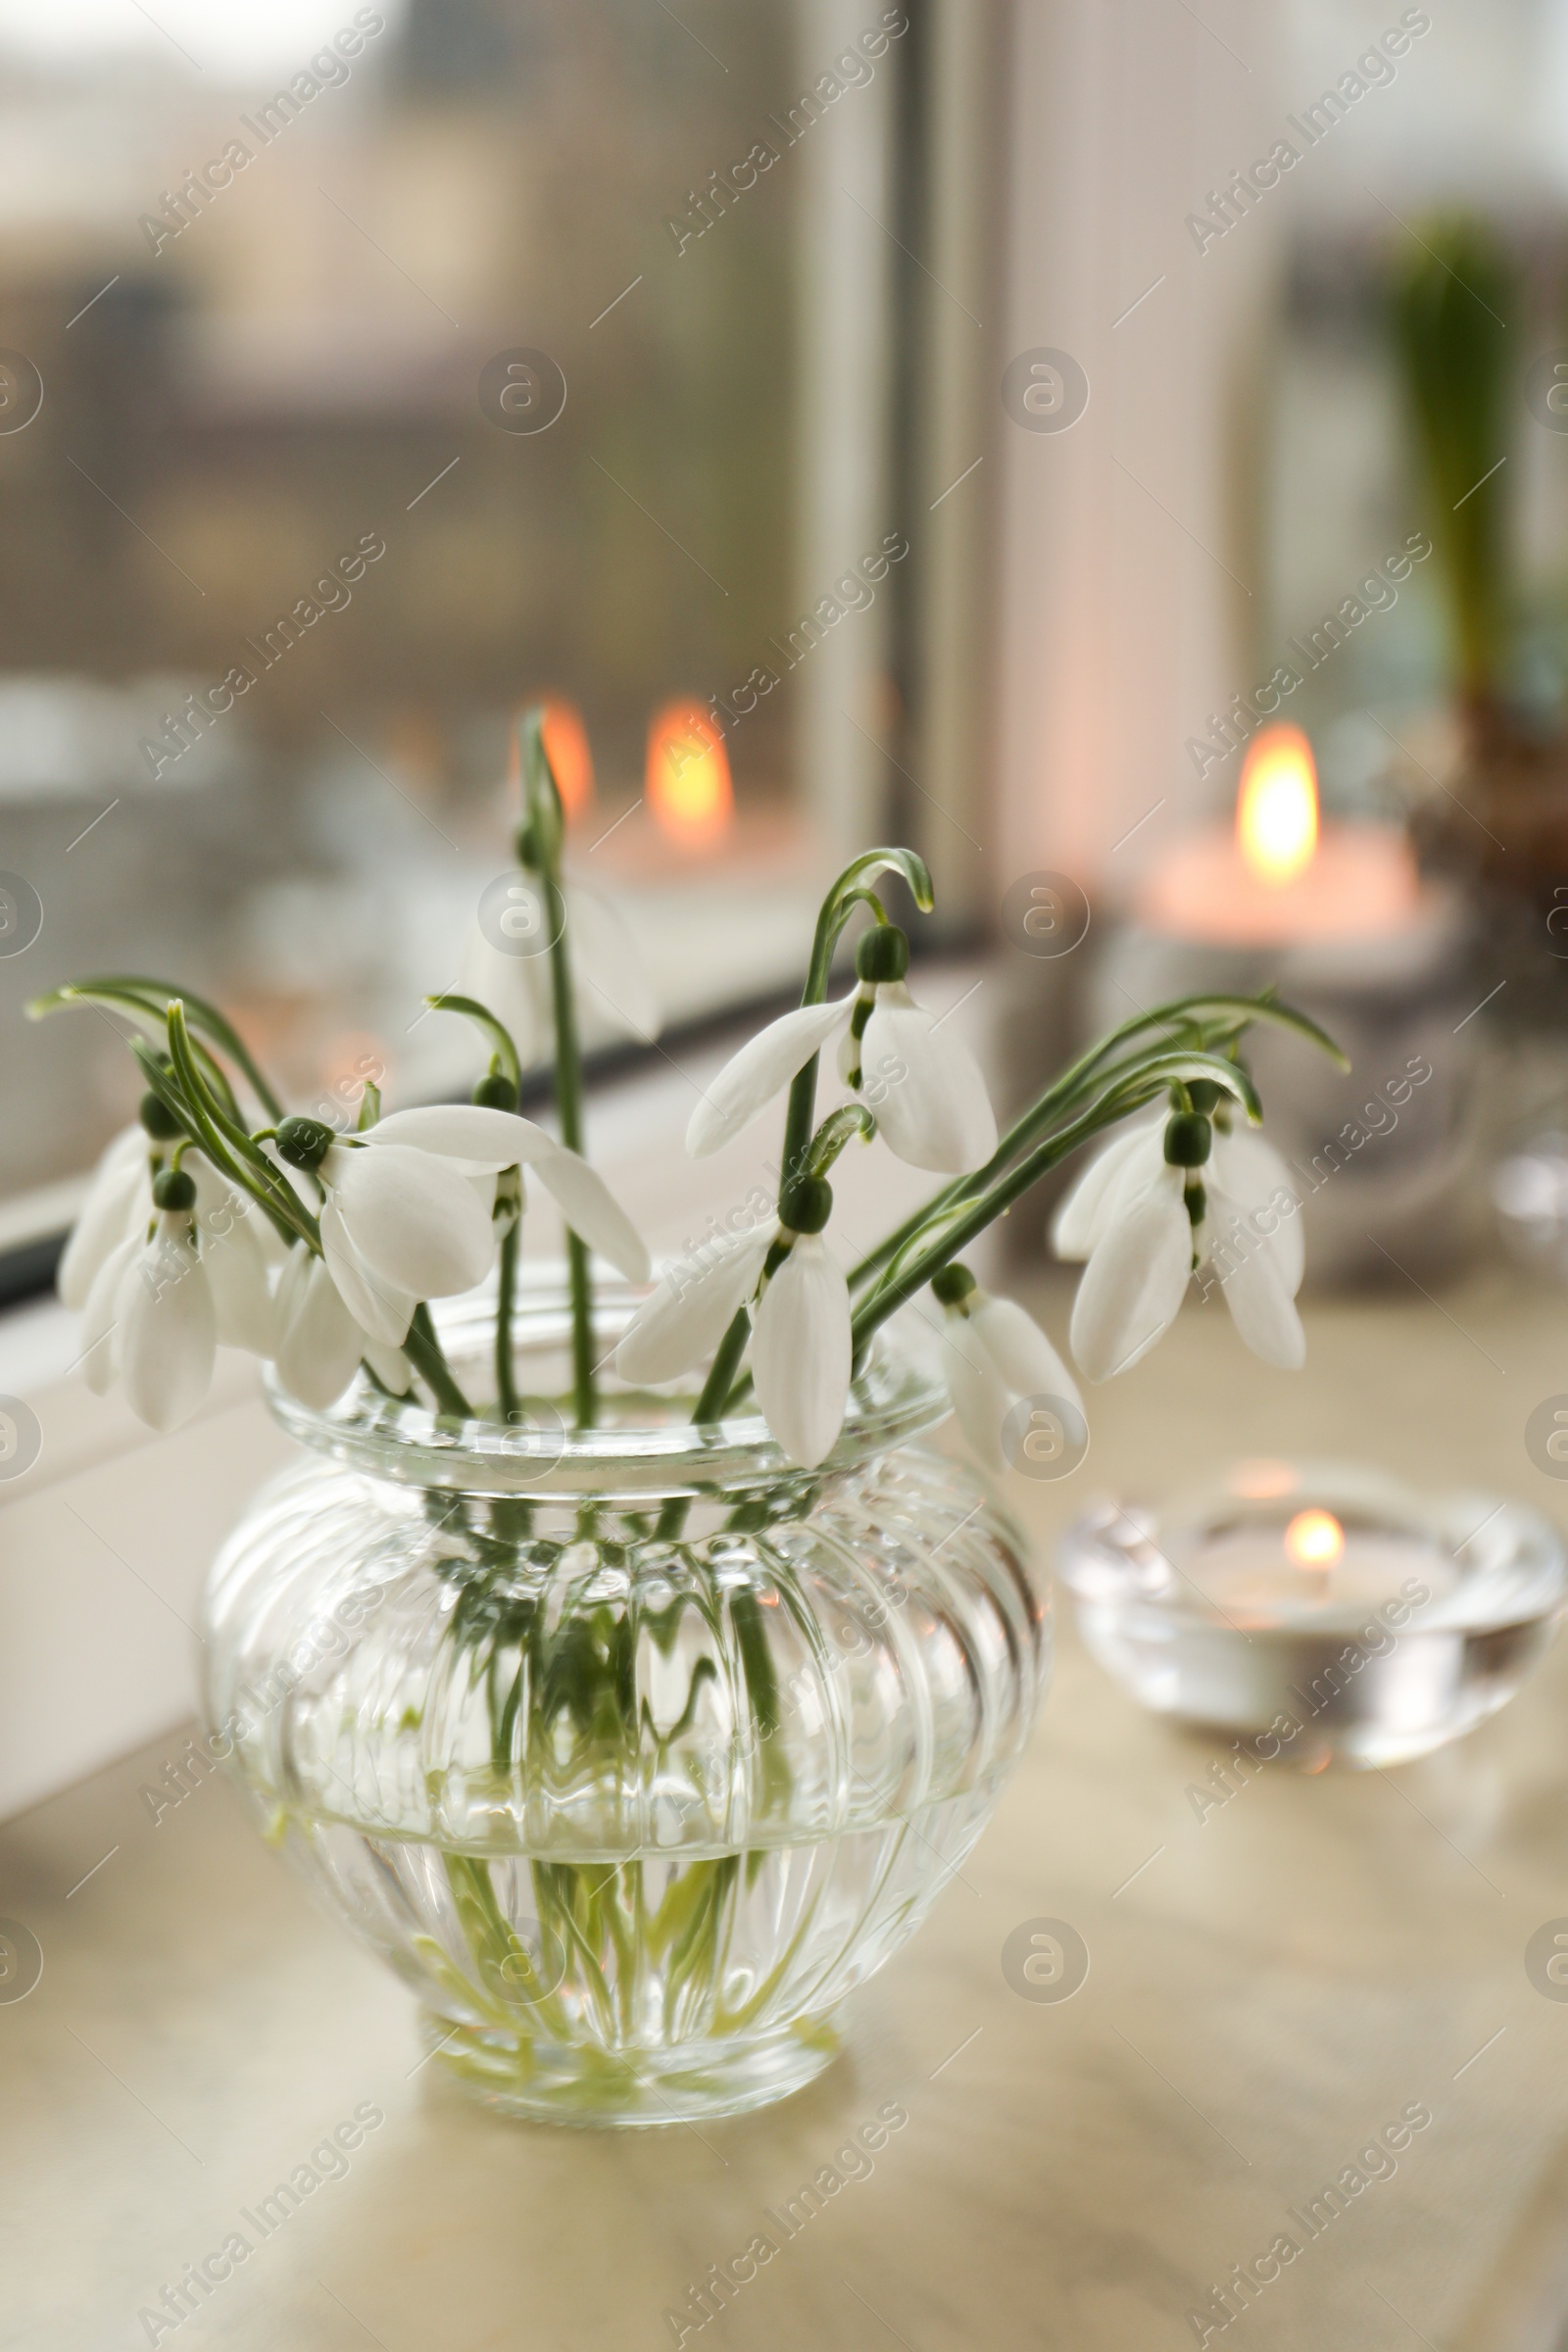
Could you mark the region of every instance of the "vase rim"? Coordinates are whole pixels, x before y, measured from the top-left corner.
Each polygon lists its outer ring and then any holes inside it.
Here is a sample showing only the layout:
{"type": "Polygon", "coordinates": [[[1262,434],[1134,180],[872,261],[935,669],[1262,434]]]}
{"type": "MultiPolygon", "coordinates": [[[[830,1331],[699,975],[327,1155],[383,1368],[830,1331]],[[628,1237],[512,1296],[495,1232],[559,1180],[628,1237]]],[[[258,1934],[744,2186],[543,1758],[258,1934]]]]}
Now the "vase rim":
{"type": "MultiPolygon", "coordinates": [[[[933,1428],[952,1408],[941,1375],[885,1327],[875,1336],[864,1370],[852,1387],[842,1432],[824,1462],[808,1471],[788,1461],[757,1411],[699,1426],[689,1419],[696,1380],[682,1393],[628,1389],[612,1377],[602,1392],[607,1420],[589,1429],[570,1428],[564,1411],[565,1382],[523,1396],[529,1419],[511,1428],[484,1417],[456,1422],[419,1401],[383,1395],[360,1370],[350,1388],[325,1409],[301,1403],[268,1366],[263,1382],[272,1415],[296,1441],[369,1475],[401,1485],[517,1499],[656,1499],[781,1486],[840,1474],[933,1428]]],[[[519,1284],[514,1324],[517,1369],[525,1386],[528,1367],[568,1355],[570,1331],[569,1301],[564,1267],[530,1269],[519,1284]]],[[[468,1394],[492,1392],[496,1297],[493,1286],[458,1299],[432,1302],[431,1312],[456,1376],[468,1394]]],[[[652,1287],[609,1279],[594,1285],[595,1341],[603,1362],[652,1287]]]]}

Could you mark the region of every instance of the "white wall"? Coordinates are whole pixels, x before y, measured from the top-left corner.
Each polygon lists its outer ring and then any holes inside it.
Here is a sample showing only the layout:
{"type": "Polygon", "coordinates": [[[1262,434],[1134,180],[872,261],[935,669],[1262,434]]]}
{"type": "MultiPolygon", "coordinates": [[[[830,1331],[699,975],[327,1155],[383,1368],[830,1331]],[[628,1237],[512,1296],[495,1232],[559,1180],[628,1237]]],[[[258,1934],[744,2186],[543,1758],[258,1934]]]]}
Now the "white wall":
{"type": "Polygon", "coordinates": [[[1080,422],[1060,434],[1004,430],[999,823],[1007,879],[1036,867],[1063,869],[1091,891],[1115,888],[1209,802],[1183,746],[1229,694],[1254,684],[1250,625],[1263,590],[1253,502],[1248,493],[1257,380],[1268,357],[1271,286],[1295,192],[1287,179],[1226,237],[1200,253],[1184,220],[1229,170],[1265,153],[1305,92],[1286,94],[1275,58],[1285,16],[1277,0],[1205,0],[1196,13],[1166,0],[1014,0],[1008,286],[1008,354],[1039,346],[1068,350],[1089,374],[1092,398],[1080,422]],[[1112,846],[1148,817],[1121,851],[1112,846]]]}

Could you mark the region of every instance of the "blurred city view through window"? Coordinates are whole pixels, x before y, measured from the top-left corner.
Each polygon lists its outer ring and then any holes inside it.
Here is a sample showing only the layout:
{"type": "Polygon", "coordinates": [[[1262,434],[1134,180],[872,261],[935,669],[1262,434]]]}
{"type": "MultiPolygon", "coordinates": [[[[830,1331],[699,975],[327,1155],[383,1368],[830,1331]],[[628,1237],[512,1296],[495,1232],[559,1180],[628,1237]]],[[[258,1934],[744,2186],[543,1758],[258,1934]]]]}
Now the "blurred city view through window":
{"type": "Polygon", "coordinates": [[[131,969],[183,980],[221,1001],[304,1102],[377,1059],[405,1101],[452,1088],[466,1066],[456,1025],[419,1015],[425,991],[454,984],[461,932],[508,858],[508,720],[524,700],[549,696],[570,779],[577,872],[626,910],[670,1018],[781,984],[799,964],[813,890],[848,814],[803,781],[823,709],[875,759],[889,700],[884,645],[902,548],[863,476],[880,430],[875,364],[829,368],[814,320],[847,304],[874,321],[892,242],[878,219],[903,13],[866,2],[850,42],[831,9],[720,0],[424,0],[243,7],[211,0],[62,0],[48,11],[0,6],[0,484],[8,556],[0,579],[0,866],[37,892],[43,930],[0,968],[11,1115],[0,1132],[0,1196],[23,1196],[77,1175],[134,1104],[127,1058],[105,1018],[86,1012],[29,1026],[24,1001],[72,974],[131,969]],[[845,283],[841,200],[858,203],[864,281],[845,283]]]}

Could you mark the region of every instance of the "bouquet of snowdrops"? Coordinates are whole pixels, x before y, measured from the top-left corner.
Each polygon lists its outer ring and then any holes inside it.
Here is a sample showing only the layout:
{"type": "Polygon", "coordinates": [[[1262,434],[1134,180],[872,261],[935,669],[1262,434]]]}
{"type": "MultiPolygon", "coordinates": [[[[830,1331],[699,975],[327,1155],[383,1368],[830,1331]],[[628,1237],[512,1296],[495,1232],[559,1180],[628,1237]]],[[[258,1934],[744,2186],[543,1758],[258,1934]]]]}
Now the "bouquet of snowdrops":
{"type": "MultiPolygon", "coordinates": [[[[1173,1320],[1194,1270],[1212,1260],[1241,1337],[1269,1363],[1299,1364],[1300,1228],[1287,1166],[1256,1132],[1262,1112],[1241,1050],[1250,1023],[1284,1025],[1333,1055],[1334,1045],[1305,1017],[1266,998],[1197,997],[1137,1015],[1072,1063],[1000,1135],[980,1068],[957,1035],[919,1004],[908,986],[909,943],[876,893],[882,875],[899,875],[922,913],[933,906],[928,870],[913,852],[889,847],[854,859],[822,900],[801,1004],[758,1032],[703,1093],[686,1141],[694,1157],[714,1152],[784,1098],[781,1174],[773,1214],[665,1266],[617,1346],[616,1370],[632,1389],[701,1382],[692,1419],[721,1422],[749,1394],[788,1461],[811,1469],[832,1452],[858,1367],[885,1320],[927,1291],[940,1313],[953,1405],[981,1456],[1000,1467],[1004,1425],[1018,1400],[1043,1394],[1078,1401],[1074,1380],[1046,1333],[1014,1302],[986,1295],[961,1259],[983,1231],[1069,1154],[1114,1129],[1054,1216],[1057,1253],[1087,1261],[1070,1323],[1071,1355],[1094,1382],[1136,1363],[1173,1320]],[[944,1181],[921,1207],[850,1267],[834,1252],[832,1170],[843,1152],[878,1145],[944,1181]],[[855,984],[830,998],[835,963],[853,923],[855,984]],[[821,1112],[819,1058],[833,1048],[839,1099],[821,1112]]],[[[567,1227],[575,1422],[586,1427],[605,1414],[592,1312],[595,1256],[641,1284],[652,1272],[634,1224],[584,1157],[579,992],[615,960],[613,996],[646,1031],[653,1019],[605,908],[563,879],[564,822],[538,710],[520,722],[519,885],[549,946],[523,960],[469,940],[463,992],[427,1000],[474,1025],[486,1061],[468,1102],[382,1110],[377,1087],[367,1084],[353,1128],[288,1110],[224,1014],[195,995],[139,975],[87,979],[40,998],[34,1015],[82,1003],[124,1016],[146,1085],[138,1121],[110,1145],[59,1267],[62,1298],[82,1311],[85,1377],[99,1391],[118,1380],[132,1409],[155,1430],[173,1429],[201,1405],[220,1344],[256,1352],[302,1402],[324,1409],[358,1379],[395,1396],[421,1394],[439,1416],[520,1424],[537,1402],[517,1395],[512,1330],[529,1177],[554,1197],[567,1227]],[[497,1303],[493,1394],[469,1396],[454,1378],[429,1305],[494,1278],[497,1303]],[[553,1049],[556,1133],[518,1114],[519,1081],[547,1037],[553,1049]]]]}

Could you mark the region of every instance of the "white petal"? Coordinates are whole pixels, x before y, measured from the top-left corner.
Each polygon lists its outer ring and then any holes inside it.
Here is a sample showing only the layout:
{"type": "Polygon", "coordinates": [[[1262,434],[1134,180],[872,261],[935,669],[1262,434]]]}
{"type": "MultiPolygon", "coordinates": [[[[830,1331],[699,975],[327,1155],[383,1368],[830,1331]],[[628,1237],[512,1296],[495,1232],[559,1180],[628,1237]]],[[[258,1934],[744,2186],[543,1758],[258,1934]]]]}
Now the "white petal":
{"type": "Polygon", "coordinates": [[[277,1342],[275,1314],[268,1278],[267,1264],[248,1220],[238,1220],[221,1235],[203,1230],[201,1250],[213,1295],[220,1345],[241,1348],[270,1359],[277,1342]]]}
{"type": "Polygon", "coordinates": [[[941,1174],[970,1173],[984,1165],[996,1151],[998,1138],[995,1116],[978,1063],[960,1036],[911,1000],[903,982],[880,985],[861,1044],[861,1092],[892,1151],[908,1164],[941,1174]]]}
{"type": "Polygon", "coordinates": [[[1123,1129],[1088,1164],[1056,1209],[1051,1225],[1051,1243],[1057,1257],[1067,1261],[1088,1259],[1125,1194],[1139,1192],[1154,1181],[1163,1162],[1164,1111],[1123,1129]]]}
{"type": "Polygon", "coordinates": [[[629,929],[619,911],[588,891],[568,884],[564,893],[573,985],[586,1025],[652,1041],[662,1027],[662,1012],[629,929]]]}
{"type": "Polygon", "coordinates": [[[417,1299],[408,1292],[386,1282],[368,1267],[353,1245],[334,1198],[329,1197],[320,1211],[319,1230],[326,1268],[351,1316],[368,1336],[398,1349],[406,1337],[417,1299]]]}
{"type": "Polygon", "coordinates": [[[76,1310],[84,1307],[95,1277],[106,1258],[151,1211],[148,1160],[149,1139],[139,1123],[119,1133],[101,1157],[76,1223],[61,1255],[56,1278],[58,1296],[64,1304],[76,1310]]]}
{"type": "Polygon", "coordinates": [[[971,1316],[955,1313],[946,1317],[943,1341],[943,1368],[949,1394],[967,1437],[983,1459],[995,1469],[1004,1467],[1001,1440],[1002,1427],[1015,1399],[988,1348],[984,1344],[971,1316]]]}
{"type": "Polygon", "coordinates": [[[775,1231],[771,1223],[761,1231],[717,1237],[708,1248],[669,1266],[623,1335],[615,1354],[619,1377],[634,1385],[651,1385],[672,1379],[706,1361],[712,1354],[734,1315],[753,1291],[775,1231]]]}
{"type": "Polygon", "coordinates": [[[556,1137],[535,1123],[513,1112],[476,1104],[438,1104],[402,1110],[389,1115],[368,1131],[365,1140],[374,1150],[392,1145],[412,1147],[475,1170],[496,1171],[514,1164],[532,1164],[564,1149],[556,1137]]]}
{"type": "Polygon", "coordinates": [[[303,1404],[322,1410],[334,1402],[353,1378],[365,1347],[365,1336],[350,1314],[323,1261],[300,1246],[292,1254],[277,1295],[282,1330],[275,1367],[281,1382],[303,1404]]]}
{"type": "Polygon", "coordinates": [[[543,1057],[550,1036],[548,959],[546,956],[512,956],[495,948],[474,923],[470,926],[462,954],[457,993],[472,996],[494,1015],[510,1033],[522,1066],[529,1067],[543,1057]]]}
{"type": "Polygon", "coordinates": [[[1188,1285],[1192,1255],[1192,1233],[1184,1202],[1182,1170],[1169,1168],[1125,1218],[1119,1220],[1098,1241],[1079,1287],[1070,1326],[1073,1355],[1091,1380],[1103,1381],[1135,1364],[1173,1322],[1188,1285]]]}
{"type": "Polygon", "coordinates": [[[412,1369],[401,1349],[383,1345],[367,1336],[362,1353],[385,1388],[400,1396],[410,1394],[414,1386],[412,1369]]]}
{"type": "Polygon", "coordinates": [[[1271,1244],[1257,1240],[1232,1201],[1209,1187],[1208,1209],[1201,1240],[1216,1273],[1238,1333],[1250,1349],[1263,1360],[1280,1368],[1300,1369],[1305,1357],[1305,1336],[1280,1259],[1271,1244]]]}
{"type": "Polygon", "coordinates": [[[768,1025],[743,1047],[710,1084],[693,1114],[686,1137],[687,1152],[696,1158],[709,1155],[740,1133],[849,1020],[858,991],[834,1004],[798,1007],[768,1025]]]}
{"type": "Polygon", "coordinates": [[[1284,1158],[1264,1137],[1247,1129],[1225,1134],[1215,1131],[1212,1162],[1214,1176],[1223,1191],[1250,1222],[1251,1231],[1268,1241],[1289,1295],[1296,1296],[1304,1274],[1304,1232],[1299,1191],[1284,1158]]]}
{"type": "Polygon", "coordinates": [[[576,1153],[557,1146],[550,1155],[534,1163],[534,1175],[553,1194],[570,1229],[631,1281],[642,1282],[649,1278],[650,1263],[646,1247],[625,1213],[594,1169],[576,1153]]]}
{"type": "Polygon", "coordinates": [[[1074,1379],[1047,1335],[1020,1305],[1009,1299],[987,1298],[972,1309],[968,1319],[1014,1398],[1046,1396],[1066,1398],[1082,1413],[1082,1400],[1074,1379]]]}
{"type": "Polygon", "coordinates": [[[458,1162],[404,1144],[388,1143],[375,1148],[331,1147],[320,1170],[331,1191],[356,1254],[379,1280],[421,1300],[466,1292],[483,1279],[494,1254],[491,1223],[458,1162]]]}
{"type": "Polygon", "coordinates": [[[812,1468],[830,1452],[842,1427],[852,1372],[853,1346],[850,1297],[843,1273],[828,1255],[820,1236],[800,1237],[766,1289],[758,1308],[753,1355],[757,1399],[771,1434],[791,1461],[812,1468]]]}
{"type": "Polygon", "coordinates": [[[117,1300],[121,1324],[118,1348],[119,1376],[127,1401],[139,1419],[157,1431],[170,1432],[190,1418],[205,1398],[211,1386],[217,1347],[216,1311],[209,1277],[188,1235],[164,1221],[154,1240],[129,1262],[120,1284],[117,1300]]]}
{"type": "Polygon", "coordinates": [[[97,1271],[85,1302],[80,1336],[82,1348],[81,1366],[87,1387],[96,1395],[106,1394],[115,1377],[119,1314],[119,1289],[126,1268],[143,1246],[140,1230],[114,1247],[97,1271]]]}

